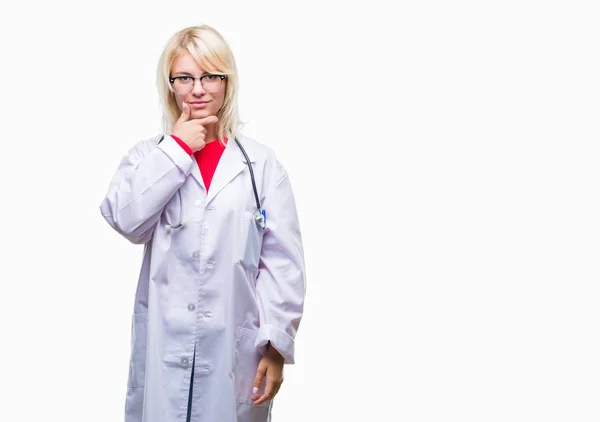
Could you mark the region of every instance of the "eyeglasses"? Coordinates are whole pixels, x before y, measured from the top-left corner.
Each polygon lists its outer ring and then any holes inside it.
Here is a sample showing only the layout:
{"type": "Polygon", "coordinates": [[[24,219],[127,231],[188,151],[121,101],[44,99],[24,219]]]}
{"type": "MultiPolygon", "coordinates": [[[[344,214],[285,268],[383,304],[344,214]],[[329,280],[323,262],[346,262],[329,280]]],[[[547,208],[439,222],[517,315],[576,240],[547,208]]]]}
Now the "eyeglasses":
{"type": "Polygon", "coordinates": [[[207,74],[200,77],[184,76],[179,76],[168,78],[175,92],[180,95],[187,95],[194,89],[196,80],[199,80],[203,89],[209,93],[214,93],[219,91],[223,81],[226,77],[226,75],[207,74]]]}

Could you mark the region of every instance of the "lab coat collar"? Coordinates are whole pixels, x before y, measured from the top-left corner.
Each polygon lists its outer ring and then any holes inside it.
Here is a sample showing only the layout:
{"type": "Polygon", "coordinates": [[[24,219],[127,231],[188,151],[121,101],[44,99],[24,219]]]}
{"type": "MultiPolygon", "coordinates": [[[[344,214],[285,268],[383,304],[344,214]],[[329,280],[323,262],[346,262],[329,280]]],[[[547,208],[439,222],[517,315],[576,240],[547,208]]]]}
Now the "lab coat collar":
{"type": "MultiPolygon", "coordinates": [[[[234,178],[247,167],[246,160],[243,153],[234,139],[230,138],[225,148],[217,166],[210,185],[210,189],[207,196],[206,205],[208,205],[215,196],[234,178]]],[[[244,142],[243,138],[238,136],[237,138],[241,143],[249,158],[251,163],[255,163],[255,157],[253,149],[249,142],[244,142]]],[[[199,170],[197,174],[193,173],[197,180],[204,186],[199,170]]]]}

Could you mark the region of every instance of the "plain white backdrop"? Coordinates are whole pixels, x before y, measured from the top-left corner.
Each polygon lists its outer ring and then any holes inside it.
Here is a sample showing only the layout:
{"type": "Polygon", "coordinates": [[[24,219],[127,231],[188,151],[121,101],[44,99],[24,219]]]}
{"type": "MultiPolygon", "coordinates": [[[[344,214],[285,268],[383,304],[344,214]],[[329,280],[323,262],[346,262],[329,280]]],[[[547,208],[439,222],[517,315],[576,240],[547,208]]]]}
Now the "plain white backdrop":
{"type": "Polygon", "coordinates": [[[274,406],[274,422],[335,421],[477,422],[596,421],[600,418],[599,260],[600,246],[599,202],[600,18],[595,1],[492,1],[410,2],[249,2],[217,1],[25,2],[1,7],[2,145],[0,155],[2,267],[0,301],[0,421],[122,421],[129,354],[130,318],[142,251],[110,230],[98,208],[121,157],[136,142],[160,132],[160,117],[154,77],[158,57],[169,36],[185,26],[206,23],[220,30],[235,52],[241,79],[240,107],[247,134],[273,148],[291,176],[301,221],[307,265],[306,312],[297,337],[297,364],[285,368],[285,381],[274,406]]]}

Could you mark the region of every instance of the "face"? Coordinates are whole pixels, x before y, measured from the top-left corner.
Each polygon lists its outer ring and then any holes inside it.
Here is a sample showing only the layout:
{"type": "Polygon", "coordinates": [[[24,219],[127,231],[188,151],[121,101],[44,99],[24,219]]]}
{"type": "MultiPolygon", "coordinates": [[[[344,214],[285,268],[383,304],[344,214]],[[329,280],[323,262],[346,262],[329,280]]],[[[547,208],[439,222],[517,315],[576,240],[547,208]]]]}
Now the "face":
{"type": "MultiPolygon", "coordinates": [[[[215,92],[207,91],[202,85],[198,79],[196,79],[192,91],[185,95],[174,93],[179,108],[182,109],[182,102],[186,102],[190,107],[191,112],[190,119],[198,119],[217,114],[223,105],[225,96],[226,79],[222,80],[219,89],[215,92]]],[[[197,78],[204,75],[209,74],[199,67],[189,53],[187,52],[177,58],[173,65],[170,77],[183,76],[189,76],[197,78]]]]}

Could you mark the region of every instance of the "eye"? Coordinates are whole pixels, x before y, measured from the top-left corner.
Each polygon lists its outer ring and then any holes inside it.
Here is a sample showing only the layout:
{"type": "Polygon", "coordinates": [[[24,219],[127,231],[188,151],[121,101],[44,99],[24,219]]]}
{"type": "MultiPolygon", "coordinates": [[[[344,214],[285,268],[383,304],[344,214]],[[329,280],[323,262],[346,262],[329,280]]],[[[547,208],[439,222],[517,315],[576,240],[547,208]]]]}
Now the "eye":
{"type": "Polygon", "coordinates": [[[213,81],[217,79],[218,77],[218,75],[205,75],[203,78],[209,81],[213,81]]]}
{"type": "Polygon", "coordinates": [[[192,79],[192,78],[188,76],[181,76],[177,78],[179,79],[179,81],[184,83],[188,83],[193,80],[192,79]]]}

